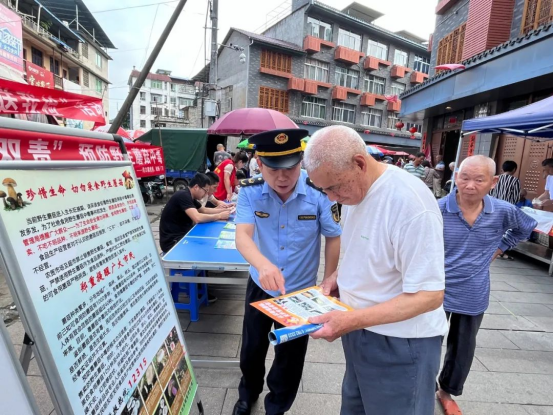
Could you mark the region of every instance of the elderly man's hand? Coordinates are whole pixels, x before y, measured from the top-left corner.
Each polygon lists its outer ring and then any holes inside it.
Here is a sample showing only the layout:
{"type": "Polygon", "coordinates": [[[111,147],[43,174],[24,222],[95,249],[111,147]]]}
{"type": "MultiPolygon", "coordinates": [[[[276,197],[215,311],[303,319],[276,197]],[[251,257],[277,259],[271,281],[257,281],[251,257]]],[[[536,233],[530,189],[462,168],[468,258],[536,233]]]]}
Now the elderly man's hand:
{"type": "Polygon", "coordinates": [[[499,255],[503,254],[503,250],[502,252],[499,248],[494,252],[493,258],[492,256],[492,261],[494,261],[499,255]]]}
{"type": "Polygon", "coordinates": [[[335,311],[331,311],[323,315],[309,318],[309,323],[316,324],[323,324],[322,328],[312,333],[310,336],[315,339],[319,339],[321,338],[331,342],[351,331],[351,312],[335,311]]]}
{"type": "Polygon", "coordinates": [[[278,267],[271,263],[269,263],[258,269],[259,275],[259,282],[264,290],[274,291],[278,291],[282,293],[282,295],[286,294],[285,287],[285,281],[283,276],[278,267]]]}

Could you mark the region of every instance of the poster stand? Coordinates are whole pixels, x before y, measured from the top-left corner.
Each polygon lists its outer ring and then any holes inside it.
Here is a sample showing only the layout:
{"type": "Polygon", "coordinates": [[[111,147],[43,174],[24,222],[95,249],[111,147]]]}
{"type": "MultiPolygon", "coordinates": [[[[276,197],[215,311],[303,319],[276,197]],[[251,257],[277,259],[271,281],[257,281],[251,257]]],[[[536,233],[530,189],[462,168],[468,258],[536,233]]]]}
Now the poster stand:
{"type": "Polygon", "coordinates": [[[26,377],[18,362],[14,348],[4,323],[0,318],[0,368],[2,375],[0,378],[0,388],[2,399],[2,411],[5,413],[15,413],[23,415],[39,415],[40,412],[37,406],[26,377]]]}
{"type": "MultiPolygon", "coordinates": [[[[140,193],[135,185],[138,181],[128,158],[122,161],[0,161],[0,182],[7,188],[9,196],[15,196],[14,187],[19,185],[16,201],[5,198],[0,206],[0,261],[27,335],[20,358],[22,365],[28,367],[32,349],[57,413],[61,415],[80,414],[128,414],[155,415],[162,413],[184,415],[192,412],[195,402],[200,415],[204,411],[197,392],[197,384],[175,308],[168,289],[140,193]]],[[[47,127],[49,133],[66,134],[63,128],[27,123],[26,128],[44,134],[41,127],[47,127]]],[[[126,152],[120,137],[102,134],[104,140],[118,140],[123,156],[126,152]]]]}

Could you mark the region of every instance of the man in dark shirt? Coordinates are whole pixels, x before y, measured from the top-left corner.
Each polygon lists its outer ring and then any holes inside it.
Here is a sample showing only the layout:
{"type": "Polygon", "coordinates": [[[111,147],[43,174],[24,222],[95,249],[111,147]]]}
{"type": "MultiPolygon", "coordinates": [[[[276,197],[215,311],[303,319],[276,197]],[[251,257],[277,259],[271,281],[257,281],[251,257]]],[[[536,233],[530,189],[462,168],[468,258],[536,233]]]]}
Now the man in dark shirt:
{"type": "Polygon", "coordinates": [[[208,193],[211,181],[205,174],[197,173],[190,182],[188,187],[175,193],[167,203],[162,213],[160,223],[160,247],[164,253],[168,252],[181,238],[185,236],[196,223],[203,223],[228,219],[231,210],[225,209],[220,210],[214,209],[204,209],[199,201],[208,193]],[[201,210],[206,213],[201,213],[201,210]]]}

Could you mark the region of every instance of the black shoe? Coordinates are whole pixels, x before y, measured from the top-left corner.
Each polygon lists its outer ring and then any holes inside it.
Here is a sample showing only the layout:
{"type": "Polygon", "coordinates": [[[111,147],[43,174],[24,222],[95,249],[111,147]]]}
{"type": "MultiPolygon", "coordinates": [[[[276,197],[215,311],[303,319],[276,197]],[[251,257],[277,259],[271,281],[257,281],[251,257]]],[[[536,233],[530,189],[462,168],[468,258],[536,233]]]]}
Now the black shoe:
{"type": "Polygon", "coordinates": [[[208,292],[207,299],[208,297],[208,303],[211,304],[217,301],[218,299],[217,297],[208,292]]]}
{"type": "Polygon", "coordinates": [[[233,410],[232,415],[250,415],[251,411],[251,404],[246,401],[238,400],[235,405],[233,410]]]}

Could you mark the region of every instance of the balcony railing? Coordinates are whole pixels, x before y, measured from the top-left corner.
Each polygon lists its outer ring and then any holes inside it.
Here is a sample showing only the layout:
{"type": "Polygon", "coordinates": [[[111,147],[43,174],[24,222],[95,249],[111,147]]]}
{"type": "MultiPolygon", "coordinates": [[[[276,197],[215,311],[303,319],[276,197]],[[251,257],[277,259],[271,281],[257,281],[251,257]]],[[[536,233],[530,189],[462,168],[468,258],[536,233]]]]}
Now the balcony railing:
{"type": "Polygon", "coordinates": [[[55,74],[53,74],[54,80],[54,84],[55,88],[58,88],[63,90],[63,78],[55,74]]]}

